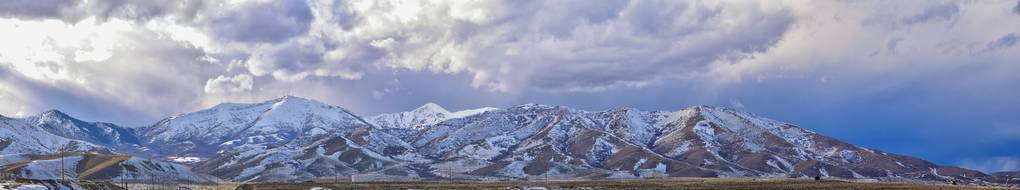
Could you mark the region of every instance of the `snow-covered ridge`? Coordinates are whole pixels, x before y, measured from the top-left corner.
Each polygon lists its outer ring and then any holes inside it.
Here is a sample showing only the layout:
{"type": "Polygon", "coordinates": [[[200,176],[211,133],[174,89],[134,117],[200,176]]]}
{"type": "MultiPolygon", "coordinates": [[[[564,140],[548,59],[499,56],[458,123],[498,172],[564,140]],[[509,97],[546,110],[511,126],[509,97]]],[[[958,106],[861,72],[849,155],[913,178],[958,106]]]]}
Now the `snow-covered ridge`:
{"type": "MultiPolygon", "coordinates": [[[[127,129],[108,123],[79,121],[56,110],[20,120],[0,117],[0,154],[27,153],[50,153],[66,151],[123,153],[181,163],[228,180],[247,181],[298,181],[335,176],[364,175],[405,178],[488,179],[526,179],[546,176],[560,178],[634,178],[660,176],[689,177],[800,177],[823,176],[845,178],[902,178],[920,180],[964,179],[969,180],[995,180],[972,177],[981,172],[941,167],[920,159],[859,147],[786,123],[730,108],[705,106],[694,106],[674,111],[649,111],[625,107],[598,111],[590,111],[561,106],[526,104],[501,109],[489,107],[452,112],[435,103],[427,103],[411,111],[361,117],[344,108],[305,98],[287,96],[257,103],[223,103],[204,110],[171,116],[150,126],[127,129]],[[17,135],[33,134],[30,139],[17,135]],[[442,170],[454,166],[458,169],[442,170]]],[[[17,161],[26,157],[8,156],[2,160],[17,161]]]]}
{"type": "Polygon", "coordinates": [[[0,154],[48,154],[63,151],[119,152],[128,152],[137,147],[139,142],[132,130],[109,123],[97,122],[88,122],[76,119],[56,110],[49,110],[38,115],[21,118],[0,118],[0,154]]]}
{"type": "Polygon", "coordinates": [[[362,119],[343,108],[326,104],[318,101],[292,96],[286,96],[273,100],[251,104],[226,103],[215,106],[209,109],[170,117],[142,130],[141,135],[148,144],[167,148],[157,149],[158,154],[162,154],[166,156],[190,156],[208,159],[224,149],[234,149],[238,148],[247,149],[253,148],[279,146],[302,136],[327,132],[353,126],[369,126],[362,119]]]}
{"type": "Polygon", "coordinates": [[[498,110],[498,108],[486,107],[475,109],[471,109],[454,112],[451,112],[439,105],[431,102],[429,102],[413,110],[406,112],[390,113],[367,117],[367,121],[375,126],[408,129],[421,129],[421,127],[438,123],[446,120],[466,117],[483,113],[489,111],[498,110]]]}

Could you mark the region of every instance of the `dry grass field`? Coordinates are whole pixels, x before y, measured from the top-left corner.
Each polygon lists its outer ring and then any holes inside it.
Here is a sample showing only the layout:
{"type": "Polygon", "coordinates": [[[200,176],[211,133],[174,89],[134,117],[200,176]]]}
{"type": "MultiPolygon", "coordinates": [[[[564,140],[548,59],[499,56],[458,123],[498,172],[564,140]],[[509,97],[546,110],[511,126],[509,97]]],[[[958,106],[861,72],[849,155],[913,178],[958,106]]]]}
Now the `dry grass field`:
{"type": "Polygon", "coordinates": [[[1001,187],[954,185],[940,185],[901,183],[873,182],[855,182],[835,180],[823,180],[819,181],[794,179],[773,179],[765,180],[743,179],[709,178],[702,179],[660,179],[638,180],[599,180],[577,181],[511,181],[489,182],[375,182],[341,183],[270,183],[241,185],[238,189],[311,189],[317,187],[336,190],[345,189],[524,189],[542,187],[546,189],[636,189],[645,190],[668,189],[801,189],[805,190],[820,189],[968,189],[1008,189],[1001,187]]]}
{"type": "MultiPolygon", "coordinates": [[[[235,189],[252,190],[303,190],[316,189],[323,190],[330,189],[334,190],[363,189],[369,190],[376,189],[384,190],[395,189],[449,189],[453,190],[464,189],[498,189],[502,190],[517,189],[574,189],[578,190],[621,189],[653,190],[666,189],[746,189],[751,190],[788,189],[799,190],[832,189],[928,189],[964,190],[971,189],[977,190],[1010,189],[1006,187],[962,185],[901,183],[881,182],[860,182],[837,180],[779,179],[708,178],[683,178],[679,179],[610,180],[545,181],[495,181],[491,182],[469,181],[432,181],[410,182],[352,182],[330,183],[278,183],[201,185],[197,184],[128,184],[127,189],[159,189],[176,190],[180,189],[201,190],[231,190],[235,189]]],[[[102,182],[78,183],[86,189],[108,189],[115,190],[124,189],[121,184],[117,184],[102,182]]],[[[30,183],[0,183],[8,185],[30,183]]]]}

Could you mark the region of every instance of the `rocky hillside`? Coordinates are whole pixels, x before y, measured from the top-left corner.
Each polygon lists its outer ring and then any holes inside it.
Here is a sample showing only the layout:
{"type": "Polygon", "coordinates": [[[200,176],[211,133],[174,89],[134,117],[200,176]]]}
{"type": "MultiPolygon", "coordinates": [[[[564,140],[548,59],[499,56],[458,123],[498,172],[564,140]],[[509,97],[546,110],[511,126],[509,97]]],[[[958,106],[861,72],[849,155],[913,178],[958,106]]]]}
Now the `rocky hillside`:
{"type": "Polygon", "coordinates": [[[981,172],[954,167],[942,167],[920,159],[859,147],[788,124],[725,108],[699,106],[677,111],[647,111],[625,108],[593,112],[555,106],[535,105],[523,105],[502,110],[495,110],[474,116],[444,121],[403,137],[428,158],[438,162],[432,166],[438,171],[444,166],[457,166],[451,177],[476,178],[630,178],[663,176],[692,177],[819,177],[890,179],[912,179],[937,181],[952,180],[981,182],[981,172]]]}
{"type": "Polygon", "coordinates": [[[0,170],[6,173],[13,173],[28,179],[59,179],[94,180],[106,181],[151,182],[155,181],[168,182],[168,181],[202,183],[216,183],[221,181],[216,177],[191,171],[189,166],[125,155],[113,155],[69,152],[69,153],[42,155],[36,155],[22,154],[17,156],[23,160],[6,163],[0,170]]]}
{"type": "MultiPolygon", "coordinates": [[[[28,118],[0,118],[0,153],[50,153],[68,151],[129,154],[150,159],[175,162],[192,167],[194,171],[233,181],[296,181],[353,176],[363,179],[464,179],[487,180],[548,178],[569,179],[676,177],[816,177],[858,179],[907,180],[976,183],[1000,182],[1006,178],[957,167],[940,166],[921,159],[860,147],[786,123],[727,108],[699,106],[673,111],[649,111],[627,108],[598,111],[589,111],[560,106],[529,104],[500,109],[486,108],[452,112],[432,103],[407,112],[361,117],[343,108],[304,98],[288,96],[260,103],[246,104],[225,103],[205,110],[168,117],[150,126],[127,128],[105,123],[80,121],[55,111],[28,118]],[[30,138],[13,134],[38,134],[30,138]]],[[[0,158],[10,163],[26,161],[20,157],[7,155],[0,158]]]]}
{"type": "Polygon", "coordinates": [[[123,127],[108,123],[98,122],[85,122],[69,116],[59,111],[53,110],[25,118],[11,118],[0,116],[0,155],[15,154],[50,154],[65,151],[96,152],[102,153],[123,152],[136,152],[141,148],[139,140],[132,129],[123,127]]]}

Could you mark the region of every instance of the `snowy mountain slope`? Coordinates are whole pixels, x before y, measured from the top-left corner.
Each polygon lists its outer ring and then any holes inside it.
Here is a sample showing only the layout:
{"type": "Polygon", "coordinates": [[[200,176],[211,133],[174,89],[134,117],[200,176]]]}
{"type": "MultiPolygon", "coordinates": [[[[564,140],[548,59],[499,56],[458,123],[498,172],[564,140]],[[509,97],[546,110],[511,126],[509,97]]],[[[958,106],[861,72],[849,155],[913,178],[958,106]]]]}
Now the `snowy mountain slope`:
{"type": "MultiPolygon", "coordinates": [[[[431,103],[410,111],[362,118],[343,108],[299,97],[288,96],[264,102],[248,104],[224,103],[205,110],[170,117],[150,126],[129,129],[106,123],[81,121],[56,111],[22,119],[0,117],[0,162],[21,163],[38,158],[25,155],[54,153],[60,150],[104,153],[117,152],[161,160],[181,160],[196,171],[235,181],[301,181],[339,176],[366,175],[413,179],[474,179],[483,180],[506,179],[565,178],[716,177],[825,177],[856,179],[955,181],[969,183],[1002,182],[1005,178],[957,167],[939,166],[921,159],[860,147],[786,123],[727,108],[700,106],[674,111],[646,111],[630,108],[589,111],[560,106],[528,104],[502,109],[486,108],[453,112],[431,103]]],[[[90,176],[97,171],[81,171],[90,176]]],[[[45,161],[37,166],[46,169],[45,161]]]]}
{"type": "Polygon", "coordinates": [[[239,181],[297,181],[336,176],[347,176],[364,173],[385,171],[391,173],[397,173],[410,177],[416,177],[411,170],[402,166],[424,161],[422,157],[415,153],[414,148],[396,138],[380,132],[366,125],[338,129],[322,134],[300,138],[282,146],[263,150],[253,149],[241,151],[224,153],[214,159],[200,165],[195,169],[228,179],[239,181]]]}
{"type": "Polygon", "coordinates": [[[314,117],[321,112],[334,113],[344,109],[298,98],[294,98],[311,104],[287,107],[332,109],[291,109],[284,113],[283,109],[272,109],[293,96],[258,104],[237,104],[221,105],[208,110],[171,118],[165,121],[177,120],[192,121],[197,119],[183,119],[199,113],[206,116],[205,123],[166,126],[210,126],[236,136],[212,135],[222,141],[216,148],[218,154],[198,164],[200,169],[227,179],[245,181],[292,181],[339,175],[387,172],[415,178],[442,178],[487,179],[554,177],[565,178],[617,178],[658,176],[701,177],[792,177],[893,178],[931,180],[977,180],[963,177],[968,171],[938,166],[924,160],[858,147],[785,123],[726,108],[698,106],[676,111],[646,111],[624,108],[601,111],[586,111],[563,107],[529,104],[503,109],[486,109],[452,112],[430,103],[411,111],[370,117],[367,122],[349,113],[344,117],[314,117]],[[376,140],[358,140],[351,135],[368,133],[376,140]],[[289,130],[318,132],[283,135],[278,133],[289,130]],[[264,138],[272,134],[270,141],[239,140],[264,138]],[[323,121],[315,118],[342,118],[340,122],[333,120],[323,121]],[[289,123],[265,126],[251,123],[289,123]],[[392,155],[393,150],[402,150],[401,155],[392,155]],[[295,117],[300,120],[320,122],[293,122],[295,117]]]}
{"type": "Polygon", "coordinates": [[[340,107],[327,105],[317,101],[291,96],[287,96],[278,99],[254,104],[245,104],[225,103],[206,110],[169,117],[152,126],[141,128],[139,133],[145,143],[151,148],[155,150],[157,155],[166,156],[191,156],[207,159],[214,157],[219,152],[224,150],[243,149],[255,149],[280,146],[289,142],[299,137],[319,134],[338,128],[357,125],[367,125],[361,118],[340,107]]]}
{"type": "MultiPolygon", "coordinates": [[[[427,156],[444,162],[463,163],[471,163],[477,165],[459,174],[516,178],[554,177],[559,178],[581,178],[632,177],[658,175],[663,176],[669,172],[679,176],[715,176],[714,172],[708,169],[669,159],[646,148],[642,145],[631,141],[637,135],[626,135],[631,139],[623,138],[616,134],[601,130],[606,127],[586,116],[599,115],[595,113],[567,108],[532,104],[519,106],[501,110],[488,112],[474,116],[442,122],[425,130],[413,143],[427,156]]],[[[628,134],[630,130],[623,130],[628,134]]]]}
{"type": "Polygon", "coordinates": [[[398,165],[420,162],[424,160],[411,145],[383,131],[343,108],[299,97],[288,96],[274,100],[253,104],[222,104],[206,110],[167,118],[152,126],[141,129],[143,138],[151,149],[155,150],[160,157],[180,156],[197,157],[201,160],[194,164],[197,170],[210,173],[226,179],[241,181],[290,181],[377,171],[398,165]]]}
{"type": "Polygon", "coordinates": [[[464,110],[456,112],[451,112],[442,107],[437,104],[429,102],[416,109],[406,112],[383,114],[367,117],[366,120],[376,126],[384,126],[388,128],[413,129],[417,130],[424,126],[430,125],[450,119],[460,118],[483,113],[489,111],[497,110],[498,109],[489,107],[474,109],[464,110]]]}
{"type": "Polygon", "coordinates": [[[130,129],[107,123],[97,122],[87,122],[76,119],[58,111],[46,111],[38,115],[24,118],[16,118],[0,117],[0,155],[9,154],[46,154],[64,151],[113,152],[136,152],[139,148],[139,142],[130,129]]]}
{"type": "Polygon", "coordinates": [[[937,172],[947,169],[923,160],[859,147],[788,124],[725,108],[698,106],[673,112],[659,111],[649,112],[626,108],[595,112],[533,104],[488,112],[470,117],[449,120],[425,127],[411,141],[425,156],[442,162],[475,163],[475,170],[463,170],[460,174],[520,178],[532,178],[550,175],[562,177],[635,177],[653,175],[688,177],[718,176],[723,177],[809,177],[814,176],[848,178],[904,178],[928,180],[975,180],[973,171],[953,172],[937,172]],[[604,173],[594,176],[590,173],[604,173]]]}
{"type": "Polygon", "coordinates": [[[119,126],[110,123],[98,122],[87,122],[79,120],[57,110],[51,110],[34,117],[34,124],[50,133],[67,138],[85,141],[105,146],[110,146],[122,149],[136,149],[140,143],[138,139],[134,134],[133,129],[119,126]]]}
{"type": "Polygon", "coordinates": [[[666,126],[677,130],[664,132],[664,136],[655,140],[662,143],[652,147],[655,151],[671,156],[675,159],[717,168],[730,167],[746,170],[735,170],[729,175],[739,175],[747,170],[773,176],[815,176],[849,178],[864,178],[893,177],[911,175],[916,172],[924,172],[938,166],[918,159],[861,148],[787,124],[724,108],[704,107],[695,107],[687,110],[686,116],[666,126]]]}
{"type": "Polygon", "coordinates": [[[31,159],[3,166],[2,171],[13,173],[28,179],[61,179],[61,177],[68,179],[91,180],[110,180],[119,181],[124,180],[138,182],[157,180],[202,183],[212,183],[219,182],[219,178],[194,172],[187,166],[135,157],[124,155],[118,155],[70,153],[64,153],[62,160],[60,154],[42,155],[31,155],[31,159]]]}

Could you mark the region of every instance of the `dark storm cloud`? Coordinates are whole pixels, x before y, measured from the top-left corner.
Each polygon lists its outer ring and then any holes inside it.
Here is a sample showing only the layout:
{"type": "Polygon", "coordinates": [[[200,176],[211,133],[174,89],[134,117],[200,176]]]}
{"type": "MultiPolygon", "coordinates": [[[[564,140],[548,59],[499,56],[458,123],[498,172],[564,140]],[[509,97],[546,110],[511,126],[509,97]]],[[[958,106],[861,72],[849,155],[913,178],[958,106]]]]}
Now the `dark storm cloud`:
{"type": "Polygon", "coordinates": [[[284,1],[271,1],[264,3],[248,3],[212,21],[211,26],[216,35],[226,40],[245,42],[263,42],[274,43],[281,42],[295,36],[303,34],[307,32],[311,21],[313,17],[308,6],[304,1],[294,0],[288,0],[284,1]]]}
{"type": "Polygon", "coordinates": [[[793,18],[783,12],[773,13],[761,12],[755,9],[741,10],[736,7],[696,7],[692,4],[680,5],[660,2],[656,3],[637,3],[620,13],[620,22],[626,23],[633,33],[618,34],[620,38],[604,39],[586,39],[587,36],[572,36],[576,41],[603,40],[596,44],[583,43],[568,51],[552,53],[544,58],[552,58],[547,60],[549,69],[536,70],[528,86],[544,90],[596,90],[608,87],[631,86],[640,86],[659,81],[667,77],[678,77],[705,71],[708,65],[720,61],[735,61],[728,58],[738,59],[744,55],[766,51],[782,37],[793,22],[793,18]],[[735,18],[744,23],[737,27],[721,30],[723,20],[735,18]],[[738,11],[745,11],[745,15],[735,15],[727,14],[738,11]],[[744,17],[761,17],[754,20],[740,20],[744,17]],[[690,44],[697,47],[680,46],[675,44],[690,44]],[[722,35],[726,38],[717,38],[712,35],[722,35]],[[681,15],[685,16],[670,16],[666,14],[681,15]],[[656,39],[673,43],[664,43],[656,39]]]}
{"type": "MultiPolygon", "coordinates": [[[[3,97],[3,101],[21,101],[17,103],[19,104],[31,106],[31,109],[27,109],[17,115],[6,115],[12,117],[24,117],[37,114],[49,110],[60,110],[67,113],[74,113],[74,117],[89,121],[128,121],[137,120],[134,118],[146,118],[151,116],[141,112],[130,112],[124,110],[134,110],[133,106],[125,105],[120,102],[108,100],[98,99],[91,94],[83,93],[85,90],[73,85],[54,85],[42,83],[18,77],[18,73],[12,73],[4,68],[0,68],[0,83],[10,85],[6,87],[17,89],[19,95],[15,97],[6,97],[0,91],[0,97],[3,97]]],[[[13,104],[8,104],[5,106],[13,106],[13,104]]],[[[127,123],[139,124],[135,122],[129,122],[127,123]]]]}
{"type": "Polygon", "coordinates": [[[1020,1],[1017,1],[1017,2],[1013,9],[1013,13],[1015,13],[1019,15],[1020,15],[1020,1]]]}
{"type": "Polygon", "coordinates": [[[900,20],[905,24],[913,24],[926,22],[931,21],[946,21],[950,20],[956,16],[959,11],[959,6],[954,3],[946,3],[942,4],[930,6],[924,9],[924,11],[919,14],[909,17],[900,20]]]}
{"type": "Polygon", "coordinates": [[[613,1],[604,3],[532,1],[494,1],[448,5],[444,4],[426,5],[419,11],[392,11],[403,7],[382,3],[357,14],[359,23],[352,32],[374,34],[344,40],[371,44],[377,48],[386,51],[386,56],[377,61],[389,67],[418,71],[425,70],[441,73],[466,73],[474,75],[472,85],[497,91],[513,92],[528,89],[555,91],[595,91],[619,87],[638,87],[661,81],[666,78],[682,77],[706,71],[707,65],[722,61],[733,61],[749,54],[764,52],[780,39],[793,22],[790,12],[756,3],[704,3],[669,1],[613,1]]]}
{"type": "Polygon", "coordinates": [[[255,52],[247,61],[250,72],[258,76],[269,75],[281,80],[298,80],[310,76],[332,76],[351,79],[358,79],[362,75],[358,71],[364,68],[364,64],[373,62],[383,56],[383,53],[376,49],[360,44],[342,44],[345,54],[342,58],[327,60],[329,51],[337,51],[337,44],[331,44],[327,40],[318,38],[311,38],[302,40],[285,42],[267,50],[255,52]]]}
{"type": "Polygon", "coordinates": [[[5,17],[28,18],[38,19],[39,18],[62,18],[67,11],[72,11],[73,7],[78,6],[81,2],[77,0],[6,0],[4,1],[0,1],[0,16],[5,17]]]}
{"type": "Polygon", "coordinates": [[[1010,33],[1006,35],[993,42],[988,44],[988,49],[991,50],[996,50],[1004,48],[1008,48],[1012,47],[1016,45],[1018,40],[1018,36],[1014,33],[1010,33]]]}
{"type": "Polygon", "coordinates": [[[887,52],[894,53],[896,50],[899,42],[900,42],[904,40],[903,38],[898,38],[899,37],[889,40],[886,46],[886,48],[887,52]]]}
{"type": "Polygon", "coordinates": [[[205,6],[208,1],[198,0],[153,1],[135,0],[90,0],[88,6],[91,15],[94,15],[101,20],[106,20],[112,17],[133,20],[146,20],[166,16],[175,16],[182,20],[189,20],[194,18],[205,6]]]}
{"type": "Polygon", "coordinates": [[[95,17],[99,21],[104,21],[113,18],[142,21],[163,16],[174,16],[182,20],[192,20],[204,7],[206,1],[196,0],[164,1],[113,0],[91,0],[86,2],[79,0],[9,0],[0,2],[0,16],[8,17],[38,19],[59,19],[70,22],[77,22],[87,17],[95,17]]]}
{"type": "Polygon", "coordinates": [[[1016,45],[1020,37],[1015,33],[1009,33],[993,41],[989,42],[982,48],[976,48],[972,54],[975,55],[979,55],[999,51],[1010,48],[1016,45]]]}

